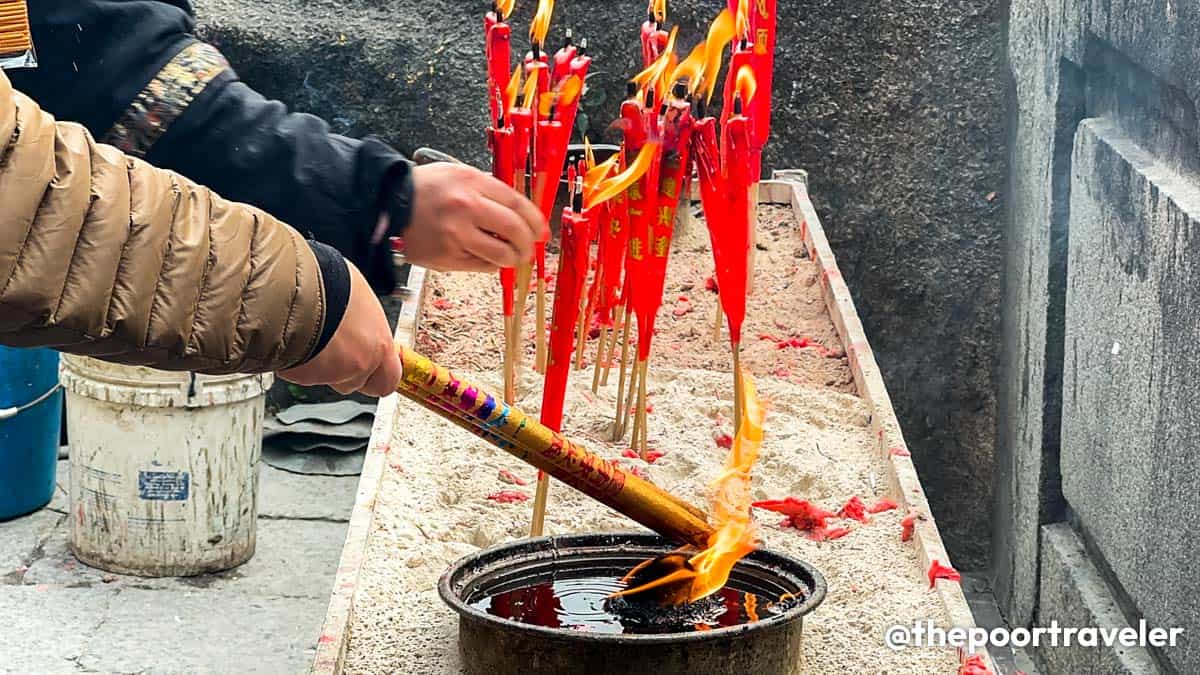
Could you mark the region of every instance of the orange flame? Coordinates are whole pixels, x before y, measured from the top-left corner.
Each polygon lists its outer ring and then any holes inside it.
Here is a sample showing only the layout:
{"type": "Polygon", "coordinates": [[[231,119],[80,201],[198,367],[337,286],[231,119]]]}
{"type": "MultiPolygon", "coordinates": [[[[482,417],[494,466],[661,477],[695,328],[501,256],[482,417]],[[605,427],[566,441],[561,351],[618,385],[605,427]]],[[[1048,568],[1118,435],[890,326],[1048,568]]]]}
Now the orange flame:
{"type": "Polygon", "coordinates": [[[531,23],[529,35],[532,43],[540,47],[544,45],[549,29],[554,6],[554,0],[540,0],[534,17],[531,23]]]}
{"type": "Polygon", "coordinates": [[[735,87],[736,95],[742,102],[743,106],[748,105],[755,95],[757,90],[757,82],[751,65],[743,65],[739,70],[737,74],[735,87]]]}
{"type": "Polygon", "coordinates": [[[732,40],[735,34],[734,18],[728,9],[724,9],[711,24],[705,41],[706,53],[703,73],[707,83],[706,100],[710,103],[715,91],[718,77],[721,69],[723,54],[726,47],[732,40]]]}
{"type": "Polygon", "coordinates": [[[500,20],[505,20],[510,16],[514,9],[517,0],[496,0],[495,5],[499,13],[500,20]]]}
{"type": "Polygon", "coordinates": [[[538,89],[538,78],[536,72],[529,76],[525,83],[523,93],[523,108],[532,109],[537,101],[538,89]]]}
{"type": "MultiPolygon", "coordinates": [[[[585,208],[591,208],[608,200],[623,192],[646,173],[655,161],[659,146],[658,142],[648,142],[642,147],[634,161],[621,173],[603,180],[596,184],[590,195],[585,195],[585,208]]],[[[616,156],[608,161],[613,162],[616,156]]]]}
{"type": "Polygon", "coordinates": [[[586,207],[595,206],[594,196],[599,188],[603,185],[603,181],[612,174],[618,165],[619,159],[619,155],[615,155],[599,165],[590,166],[584,177],[584,201],[586,207]]]}
{"type": "Polygon", "coordinates": [[[694,94],[702,85],[704,80],[704,65],[706,53],[706,45],[702,42],[693,49],[689,56],[677,65],[670,77],[672,83],[683,81],[687,83],[687,91],[694,94]]]}
{"type": "Polygon", "coordinates": [[[658,23],[665,23],[667,16],[667,0],[651,0],[649,12],[648,13],[653,16],[658,23]]]}
{"type": "MultiPolygon", "coordinates": [[[[755,385],[751,377],[743,372],[744,384],[742,402],[745,409],[741,425],[723,471],[710,485],[712,492],[712,518],[718,529],[709,541],[709,547],[678,565],[678,569],[646,584],[614,594],[614,596],[626,596],[661,587],[671,587],[667,597],[676,602],[694,602],[715,593],[725,586],[737,561],[757,548],[759,543],[751,516],[750,471],[757,459],[763,436],[764,409],[759,405],[755,385]]],[[[643,563],[628,575],[626,579],[648,564],[643,563]]]]}
{"type": "Polygon", "coordinates": [[[521,78],[523,69],[522,65],[518,64],[509,81],[504,97],[504,112],[505,114],[515,106],[519,94],[521,90],[521,78]]]}
{"type": "Polygon", "coordinates": [[[585,135],[584,138],[585,165],[589,170],[596,167],[595,154],[589,137],[585,135]]]}
{"type": "Polygon", "coordinates": [[[631,79],[643,93],[653,88],[656,101],[662,101],[664,91],[669,85],[668,79],[673,71],[677,58],[674,52],[674,48],[678,33],[678,25],[672,29],[666,46],[658,58],[646,68],[631,79]]]}
{"type": "Polygon", "coordinates": [[[539,116],[543,118],[548,117],[555,106],[570,106],[577,101],[582,91],[583,84],[581,78],[576,75],[571,75],[564,80],[552,91],[542,94],[539,100],[539,116]]]}
{"type": "Polygon", "coordinates": [[[750,40],[752,39],[750,23],[750,19],[749,0],[740,0],[737,11],[736,18],[736,35],[739,39],[750,40]]]}

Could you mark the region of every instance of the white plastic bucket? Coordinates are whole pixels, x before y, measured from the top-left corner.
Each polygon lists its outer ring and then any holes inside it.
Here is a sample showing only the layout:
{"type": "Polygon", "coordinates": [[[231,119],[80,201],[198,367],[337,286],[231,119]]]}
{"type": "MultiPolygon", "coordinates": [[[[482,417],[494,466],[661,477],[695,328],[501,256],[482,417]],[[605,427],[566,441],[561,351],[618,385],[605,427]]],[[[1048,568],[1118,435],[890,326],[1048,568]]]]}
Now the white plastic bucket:
{"type": "Polygon", "coordinates": [[[206,376],[116,365],[88,358],[64,355],[60,377],[67,393],[67,411],[70,446],[71,545],[76,556],[84,563],[114,572],[150,577],[195,575],[228,569],[250,560],[255,550],[259,459],[261,453],[265,395],[272,382],[272,376],[206,376]]]}

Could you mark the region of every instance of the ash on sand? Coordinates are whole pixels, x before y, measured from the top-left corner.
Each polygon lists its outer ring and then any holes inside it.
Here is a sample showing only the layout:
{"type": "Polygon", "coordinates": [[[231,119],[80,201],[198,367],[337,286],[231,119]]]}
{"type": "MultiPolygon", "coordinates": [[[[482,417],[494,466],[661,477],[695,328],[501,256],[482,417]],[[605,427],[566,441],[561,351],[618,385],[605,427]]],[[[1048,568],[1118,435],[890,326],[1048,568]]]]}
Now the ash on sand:
{"type": "MultiPolygon", "coordinates": [[[[355,598],[346,673],[458,675],[457,618],[438,598],[436,581],[452,561],[481,548],[527,536],[532,502],[500,504],[486,497],[502,490],[533,492],[534,470],[502,451],[402,400],[375,509],[372,534],[355,598]],[[501,475],[502,469],[529,483],[522,488],[501,475]]],[[[703,278],[711,273],[711,258],[702,270],[696,232],[677,241],[668,275],[668,292],[650,371],[649,445],[667,454],[653,464],[621,457],[628,445],[608,442],[616,394],[616,372],[597,395],[590,392],[591,372],[574,374],[569,388],[564,428],[589,449],[644,472],[654,483],[699,505],[707,502],[707,485],[719,472],[728,451],[716,445],[714,436],[731,432],[731,382],[724,342],[713,342],[711,321],[715,297],[703,290],[703,278]],[[670,289],[697,282],[691,314],[673,317],[670,289]],[[694,331],[686,349],[672,350],[676,330],[694,331]]],[[[830,592],[821,607],[804,619],[804,673],[954,673],[958,661],[953,649],[888,650],[882,639],[887,626],[927,619],[947,623],[937,594],[929,590],[915,545],[900,541],[902,512],[892,511],[871,516],[871,522],[836,521],[853,530],[844,538],[816,543],[793,529],[782,528],[776,515],[757,512],[765,547],[811,562],[826,578],[830,592]]],[[[763,341],[757,355],[744,359],[758,377],[759,394],[768,406],[764,443],[754,472],[753,493],[755,500],[799,496],[834,512],[854,494],[869,503],[888,495],[887,467],[873,452],[868,406],[854,395],[845,359],[819,357],[811,350],[781,350],[763,341]],[[788,377],[771,376],[777,368],[788,368],[788,377]]],[[[500,374],[493,350],[500,344],[499,299],[493,276],[434,276],[444,293],[444,309],[433,309],[420,341],[424,349],[436,344],[438,358],[467,378],[499,392],[500,374]]],[[[835,350],[841,349],[821,297],[815,267],[805,256],[797,227],[766,209],[759,233],[770,249],[758,259],[791,260],[796,271],[767,279],[760,275],[751,307],[752,322],[783,323],[835,350]]],[[[637,529],[634,523],[560,484],[551,485],[546,534],[637,529]]],[[[521,373],[519,406],[534,414],[540,403],[540,378],[528,368],[521,373]]]]}

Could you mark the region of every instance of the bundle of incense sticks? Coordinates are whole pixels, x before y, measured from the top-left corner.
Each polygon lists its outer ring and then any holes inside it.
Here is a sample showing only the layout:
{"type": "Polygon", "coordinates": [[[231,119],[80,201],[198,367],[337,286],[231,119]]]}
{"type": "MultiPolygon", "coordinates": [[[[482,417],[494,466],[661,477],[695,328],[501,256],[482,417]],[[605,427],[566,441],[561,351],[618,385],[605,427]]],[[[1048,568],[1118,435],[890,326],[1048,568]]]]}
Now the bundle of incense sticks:
{"type": "Polygon", "coordinates": [[[398,390],[400,394],[635,521],[671,539],[702,548],[707,546],[714,531],[705,512],[601,458],[474,385],[456,378],[450,371],[408,348],[399,347],[404,376],[398,390]]]}

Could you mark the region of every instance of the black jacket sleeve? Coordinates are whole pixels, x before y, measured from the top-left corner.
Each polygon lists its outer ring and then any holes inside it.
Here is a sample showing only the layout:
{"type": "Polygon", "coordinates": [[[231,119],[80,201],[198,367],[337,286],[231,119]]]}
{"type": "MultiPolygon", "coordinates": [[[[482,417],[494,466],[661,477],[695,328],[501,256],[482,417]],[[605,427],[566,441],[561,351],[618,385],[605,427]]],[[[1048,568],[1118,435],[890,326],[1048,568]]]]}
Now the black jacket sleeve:
{"type": "Polygon", "coordinates": [[[390,236],[399,235],[408,224],[412,185],[408,162],[396,151],[373,137],[359,140],[330,133],[327,123],[314,116],[289,112],[281,102],[269,101],[241,82],[215,50],[197,44],[190,4],[184,0],[39,0],[29,4],[40,68],[14,72],[13,83],[59,119],[82,122],[96,136],[162,167],[173,169],[231,199],[256,205],[317,240],[335,247],[361,269],[378,293],[390,292],[396,283],[388,240],[372,241],[380,212],[387,211],[391,217],[390,236]],[[198,46],[211,58],[197,65],[198,46]]]}

